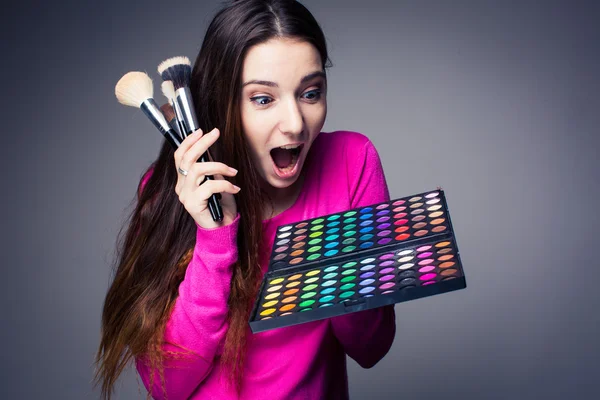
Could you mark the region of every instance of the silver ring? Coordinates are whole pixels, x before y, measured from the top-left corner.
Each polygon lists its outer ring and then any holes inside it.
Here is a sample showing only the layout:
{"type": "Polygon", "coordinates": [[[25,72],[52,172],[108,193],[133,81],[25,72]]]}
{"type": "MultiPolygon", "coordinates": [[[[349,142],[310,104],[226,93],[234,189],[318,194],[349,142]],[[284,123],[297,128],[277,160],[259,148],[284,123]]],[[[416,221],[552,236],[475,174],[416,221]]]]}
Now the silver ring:
{"type": "Polygon", "coordinates": [[[178,172],[184,176],[187,176],[188,173],[189,172],[179,167],[178,168],[178,172]]]}

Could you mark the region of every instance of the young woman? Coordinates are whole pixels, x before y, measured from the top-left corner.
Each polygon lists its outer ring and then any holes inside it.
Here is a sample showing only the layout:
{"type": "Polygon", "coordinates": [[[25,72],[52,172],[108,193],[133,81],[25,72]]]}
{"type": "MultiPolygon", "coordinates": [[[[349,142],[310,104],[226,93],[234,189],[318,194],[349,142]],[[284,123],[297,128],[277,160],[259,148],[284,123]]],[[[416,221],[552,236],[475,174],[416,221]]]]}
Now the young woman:
{"type": "Polygon", "coordinates": [[[192,91],[201,130],[189,136],[175,153],[165,141],[159,155],[139,182],[137,203],[120,246],[116,274],[104,305],[96,381],[102,384],[102,397],[109,398],[116,379],[132,359],[150,395],[158,399],[348,399],[346,354],[366,369],[374,366],[388,351],[395,336],[395,317],[393,305],[252,335],[248,323],[250,312],[267,265],[277,226],[390,199],[378,152],[366,136],[352,131],[321,132],[326,116],[328,54],[323,33],[310,12],[297,1],[269,0],[240,0],[226,5],[212,20],[193,68],[192,91]],[[220,193],[224,216],[223,222],[213,222],[206,203],[214,193],[220,193]],[[203,163],[195,162],[209,147],[214,161],[203,163]],[[214,175],[216,180],[204,182],[204,175],[214,175]]]}

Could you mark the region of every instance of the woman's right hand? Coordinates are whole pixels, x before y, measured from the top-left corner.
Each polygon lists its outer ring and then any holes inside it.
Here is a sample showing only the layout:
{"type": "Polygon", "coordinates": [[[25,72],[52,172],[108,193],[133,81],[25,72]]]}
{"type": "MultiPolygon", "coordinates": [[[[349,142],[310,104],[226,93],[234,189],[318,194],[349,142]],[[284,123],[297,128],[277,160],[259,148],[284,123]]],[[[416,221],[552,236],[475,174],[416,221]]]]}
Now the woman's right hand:
{"type": "Polygon", "coordinates": [[[235,176],[238,171],[220,162],[196,162],[219,137],[219,130],[216,128],[207,134],[203,135],[200,129],[186,137],[174,154],[175,166],[178,178],[175,189],[180,201],[198,225],[206,229],[219,227],[231,224],[237,214],[237,207],[233,194],[237,194],[240,188],[225,180],[222,176],[235,176]],[[208,205],[209,198],[215,193],[221,193],[223,197],[219,200],[223,211],[223,221],[213,221],[208,205]],[[205,175],[212,175],[214,179],[205,181],[205,175]],[[186,176],[179,172],[178,167],[188,172],[186,176]]]}

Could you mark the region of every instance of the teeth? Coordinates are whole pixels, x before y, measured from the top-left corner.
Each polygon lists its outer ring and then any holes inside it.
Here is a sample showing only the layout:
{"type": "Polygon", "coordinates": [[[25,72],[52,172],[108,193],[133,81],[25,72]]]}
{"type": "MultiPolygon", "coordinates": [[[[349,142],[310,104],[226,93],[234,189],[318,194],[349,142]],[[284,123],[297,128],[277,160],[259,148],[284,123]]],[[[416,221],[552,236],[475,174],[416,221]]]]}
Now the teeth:
{"type": "Polygon", "coordinates": [[[296,144],[298,145],[289,145],[281,146],[278,148],[285,149],[293,149],[297,148],[301,146],[301,144],[296,144]]]}

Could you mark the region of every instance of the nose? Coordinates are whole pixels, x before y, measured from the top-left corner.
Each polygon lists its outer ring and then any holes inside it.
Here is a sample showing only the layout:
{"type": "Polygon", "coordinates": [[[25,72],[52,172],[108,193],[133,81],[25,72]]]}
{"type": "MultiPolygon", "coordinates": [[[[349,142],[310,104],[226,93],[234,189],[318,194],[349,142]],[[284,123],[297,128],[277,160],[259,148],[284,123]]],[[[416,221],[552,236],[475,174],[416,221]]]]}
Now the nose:
{"type": "Polygon", "coordinates": [[[303,130],[304,124],[303,116],[298,104],[294,99],[290,99],[285,102],[280,120],[280,129],[282,133],[290,135],[296,135],[300,134],[303,130]]]}

